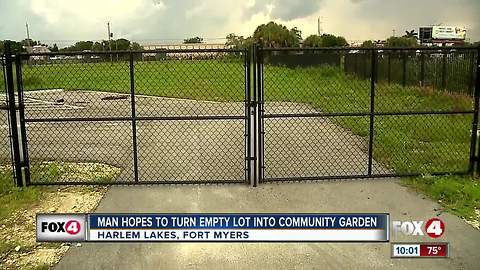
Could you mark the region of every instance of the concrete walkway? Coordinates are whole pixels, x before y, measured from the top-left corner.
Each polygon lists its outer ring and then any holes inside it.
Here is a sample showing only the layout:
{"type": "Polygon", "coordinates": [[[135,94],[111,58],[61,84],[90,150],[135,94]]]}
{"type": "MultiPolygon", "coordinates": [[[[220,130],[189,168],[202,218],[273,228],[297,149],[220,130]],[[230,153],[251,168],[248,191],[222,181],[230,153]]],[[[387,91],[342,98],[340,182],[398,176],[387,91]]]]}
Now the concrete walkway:
{"type": "MultiPolygon", "coordinates": [[[[72,247],[58,265],[56,269],[255,269],[478,269],[480,258],[480,232],[451,214],[438,212],[439,206],[435,203],[400,186],[396,180],[380,180],[268,184],[255,188],[242,185],[205,185],[112,187],[98,206],[97,212],[150,212],[165,213],[188,212],[224,212],[228,213],[257,212],[390,212],[392,220],[425,220],[437,216],[446,223],[446,233],[437,241],[448,241],[451,245],[451,259],[390,259],[390,243],[370,244],[320,243],[316,244],[286,243],[217,243],[211,244],[179,243],[148,243],[84,244],[80,247],[72,247]]],[[[392,235],[391,241],[433,241],[427,237],[397,237],[392,235]]]]}

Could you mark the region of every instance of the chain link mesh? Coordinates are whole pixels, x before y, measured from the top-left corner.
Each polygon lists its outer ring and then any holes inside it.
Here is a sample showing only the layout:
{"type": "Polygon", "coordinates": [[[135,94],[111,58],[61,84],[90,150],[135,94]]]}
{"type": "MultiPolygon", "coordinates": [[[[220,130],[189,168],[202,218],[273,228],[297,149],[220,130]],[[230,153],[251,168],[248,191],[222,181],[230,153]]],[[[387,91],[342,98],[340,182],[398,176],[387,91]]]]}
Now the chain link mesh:
{"type": "Polygon", "coordinates": [[[149,61],[137,62],[135,66],[136,97],[137,117],[139,117],[137,133],[138,143],[139,177],[140,181],[199,182],[245,182],[245,151],[246,147],[245,134],[245,98],[246,91],[245,52],[212,51],[200,52],[196,51],[182,52],[166,52],[152,59],[148,53],[141,56],[149,61]]]}
{"type": "Polygon", "coordinates": [[[349,176],[356,177],[440,173],[466,173],[469,168],[470,150],[474,104],[473,94],[476,53],[474,49],[441,51],[427,50],[385,50],[311,49],[305,50],[261,49],[260,61],[264,79],[263,89],[264,115],[264,141],[263,180],[268,181],[304,179],[322,179],[349,176]],[[371,96],[372,77],[375,81],[374,97],[371,96]],[[372,76],[373,67],[376,73],[372,76]]]}
{"type": "Polygon", "coordinates": [[[245,100],[246,86],[245,60],[246,54],[242,51],[218,50],[171,51],[163,50],[130,53],[100,54],[74,53],[27,57],[23,62],[22,74],[32,179],[32,184],[44,181],[68,183],[82,181],[76,172],[101,170],[103,164],[120,169],[120,173],[109,181],[115,182],[135,182],[135,169],[138,168],[138,181],[143,182],[244,182],[246,178],[245,165],[246,131],[245,100]],[[135,93],[131,93],[133,85],[135,93]]]}
{"type": "MultiPolygon", "coordinates": [[[[256,155],[250,147],[250,125],[254,124],[250,116],[250,84],[249,56],[246,51],[223,49],[209,50],[167,50],[113,53],[81,53],[22,55],[22,75],[19,84],[23,91],[32,183],[80,183],[85,172],[98,176],[92,182],[130,183],[134,181],[164,183],[244,182],[249,178],[250,159],[256,155]],[[95,172],[115,169],[119,171],[111,178],[99,176],[95,172]]],[[[260,49],[255,60],[260,71],[256,82],[260,113],[257,129],[259,135],[261,179],[266,181],[447,173],[466,173],[471,167],[471,143],[474,102],[476,49],[420,50],[365,49],[260,49]]],[[[8,124],[2,135],[8,144],[8,124]]],[[[7,111],[2,109],[2,116],[7,124],[7,111]]],[[[9,152],[0,152],[1,157],[9,157],[9,152]]],[[[6,91],[2,78],[0,91],[6,91]]]]}

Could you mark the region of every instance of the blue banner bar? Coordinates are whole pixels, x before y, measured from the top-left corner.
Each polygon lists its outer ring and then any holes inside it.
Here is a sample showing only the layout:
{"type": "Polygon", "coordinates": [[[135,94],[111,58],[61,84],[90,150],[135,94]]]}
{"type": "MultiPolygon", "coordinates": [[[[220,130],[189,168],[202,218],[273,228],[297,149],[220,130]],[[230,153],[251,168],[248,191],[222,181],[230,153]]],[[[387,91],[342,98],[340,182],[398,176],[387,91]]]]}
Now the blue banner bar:
{"type": "Polygon", "coordinates": [[[388,214],[88,214],[89,229],[381,229],[388,230],[388,214]]]}

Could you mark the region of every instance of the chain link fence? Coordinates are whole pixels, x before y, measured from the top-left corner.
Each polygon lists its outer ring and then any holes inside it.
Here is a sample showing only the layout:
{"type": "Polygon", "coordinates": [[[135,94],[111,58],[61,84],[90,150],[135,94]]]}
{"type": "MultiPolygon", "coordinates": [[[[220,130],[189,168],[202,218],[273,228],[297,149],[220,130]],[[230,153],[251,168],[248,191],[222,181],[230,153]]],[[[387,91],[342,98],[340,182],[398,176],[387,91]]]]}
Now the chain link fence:
{"type": "Polygon", "coordinates": [[[476,129],[478,106],[474,104],[479,95],[475,91],[475,77],[478,48],[440,49],[392,49],[260,48],[257,59],[258,64],[260,115],[261,181],[311,180],[337,178],[400,176],[453,173],[464,174],[472,172],[475,153],[476,135],[471,129],[476,129]]]}
{"type": "Polygon", "coordinates": [[[119,52],[114,54],[80,53],[29,55],[22,55],[22,78],[31,174],[31,184],[53,184],[64,183],[85,184],[86,173],[95,175],[101,171],[113,171],[109,177],[99,176],[94,183],[180,183],[245,182],[247,177],[246,149],[247,139],[247,109],[245,101],[248,89],[246,72],[247,52],[241,50],[216,49],[212,50],[170,50],[131,52],[119,52]]]}
{"type": "MultiPolygon", "coordinates": [[[[254,46],[253,50],[212,49],[136,51],[120,52],[77,52],[16,55],[12,60],[18,101],[19,139],[23,161],[18,161],[26,170],[26,184],[41,185],[64,184],[232,183],[252,183],[278,181],[448,174],[468,174],[473,172],[477,154],[478,99],[480,90],[478,80],[478,48],[412,48],[408,49],[326,48],[262,48],[254,46]]],[[[0,154],[8,159],[9,114],[2,110],[4,121],[5,152],[0,154]]]]}

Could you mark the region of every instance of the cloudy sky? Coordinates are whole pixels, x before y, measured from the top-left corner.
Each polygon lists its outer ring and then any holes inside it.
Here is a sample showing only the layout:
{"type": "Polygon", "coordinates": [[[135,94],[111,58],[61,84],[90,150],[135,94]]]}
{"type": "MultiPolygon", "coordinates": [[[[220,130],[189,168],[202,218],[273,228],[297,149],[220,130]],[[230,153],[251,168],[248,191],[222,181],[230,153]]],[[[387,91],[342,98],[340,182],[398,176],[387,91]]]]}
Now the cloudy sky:
{"type": "Polygon", "coordinates": [[[317,32],[317,17],[323,17],[323,31],[344,36],[350,41],[385,38],[391,35],[394,28],[397,34],[403,34],[405,30],[414,29],[424,25],[439,24],[467,27],[467,37],[473,41],[480,40],[480,0],[308,0],[145,0],[0,0],[0,39],[12,39],[19,40],[25,38],[25,22],[29,22],[31,38],[48,43],[68,44],[76,40],[100,40],[106,38],[106,22],[110,21],[116,37],[122,37],[146,43],[154,43],[197,35],[213,41],[217,38],[221,38],[232,32],[247,36],[251,35],[257,25],[273,20],[291,27],[296,26],[301,29],[304,37],[317,32]]]}

